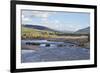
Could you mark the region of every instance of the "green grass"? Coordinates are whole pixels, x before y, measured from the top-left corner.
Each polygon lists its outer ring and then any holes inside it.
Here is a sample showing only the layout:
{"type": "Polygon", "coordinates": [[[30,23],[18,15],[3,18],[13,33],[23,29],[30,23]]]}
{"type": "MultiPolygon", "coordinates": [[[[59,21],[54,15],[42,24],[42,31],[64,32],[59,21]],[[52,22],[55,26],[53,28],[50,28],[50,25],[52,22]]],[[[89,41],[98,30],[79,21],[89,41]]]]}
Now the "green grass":
{"type": "Polygon", "coordinates": [[[26,39],[39,38],[50,38],[51,36],[51,38],[56,36],[55,32],[46,30],[39,30],[25,27],[22,27],[21,31],[21,35],[22,39],[26,39]]]}

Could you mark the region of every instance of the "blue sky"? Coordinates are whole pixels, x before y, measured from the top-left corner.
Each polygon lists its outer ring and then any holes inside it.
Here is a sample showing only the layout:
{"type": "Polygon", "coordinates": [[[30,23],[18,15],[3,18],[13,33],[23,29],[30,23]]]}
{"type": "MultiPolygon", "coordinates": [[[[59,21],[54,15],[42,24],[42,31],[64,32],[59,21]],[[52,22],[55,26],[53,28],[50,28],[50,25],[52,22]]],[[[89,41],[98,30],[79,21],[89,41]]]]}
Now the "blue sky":
{"type": "Polygon", "coordinates": [[[33,25],[37,25],[49,27],[49,28],[61,31],[76,31],[80,29],[85,28],[89,26],[90,26],[90,14],[88,13],[84,13],[80,12],[82,13],[78,12],[64,12],[58,11],[60,12],[48,11],[38,11],[26,10],[22,10],[22,17],[21,15],[22,19],[22,24],[26,24],[31,25],[29,24],[33,25]]]}

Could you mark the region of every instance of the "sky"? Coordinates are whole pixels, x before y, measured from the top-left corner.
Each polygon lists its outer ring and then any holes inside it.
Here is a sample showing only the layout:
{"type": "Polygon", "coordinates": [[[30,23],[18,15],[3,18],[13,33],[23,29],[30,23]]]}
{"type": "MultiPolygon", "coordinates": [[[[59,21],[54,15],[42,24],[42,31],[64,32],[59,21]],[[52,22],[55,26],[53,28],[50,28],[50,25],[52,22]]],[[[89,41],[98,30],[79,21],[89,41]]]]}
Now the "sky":
{"type": "Polygon", "coordinates": [[[38,25],[48,27],[52,29],[54,29],[60,31],[76,31],[80,29],[86,28],[86,27],[90,26],[90,14],[89,13],[75,12],[71,12],[57,11],[41,11],[27,10],[22,10],[21,12],[21,16],[22,20],[21,21],[22,25],[27,25],[25,24],[30,25],[38,25]]]}

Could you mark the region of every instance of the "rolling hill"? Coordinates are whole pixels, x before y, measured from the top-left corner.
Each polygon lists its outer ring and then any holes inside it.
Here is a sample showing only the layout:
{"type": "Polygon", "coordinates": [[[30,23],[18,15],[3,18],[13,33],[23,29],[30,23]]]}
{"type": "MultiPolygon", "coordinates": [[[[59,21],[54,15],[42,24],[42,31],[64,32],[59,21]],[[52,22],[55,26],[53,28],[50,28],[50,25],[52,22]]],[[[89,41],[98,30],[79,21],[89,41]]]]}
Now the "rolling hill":
{"type": "Polygon", "coordinates": [[[34,29],[41,30],[45,30],[52,31],[56,31],[45,26],[33,25],[28,25],[30,24],[27,25],[23,25],[21,26],[34,29]]]}
{"type": "Polygon", "coordinates": [[[53,30],[43,26],[33,25],[22,25],[21,29],[21,33],[22,39],[26,39],[27,37],[27,39],[36,38],[34,39],[39,38],[47,38],[51,37],[52,38],[56,36],[55,32],[56,34],[56,32],[53,31],[53,30]]]}
{"type": "Polygon", "coordinates": [[[60,32],[49,28],[44,26],[34,25],[22,25],[21,30],[21,35],[22,39],[37,39],[50,38],[55,38],[63,36],[70,36],[68,35],[73,36],[78,36],[86,34],[89,34],[90,30],[90,27],[88,27],[83,29],[77,30],[79,31],[73,32],[74,33],[67,31],[69,32],[60,32]]]}
{"type": "Polygon", "coordinates": [[[89,34],[90,32],[90,27],[85,28],[81,29],[80,29],[74,33],[81,34],[89,34]]]}

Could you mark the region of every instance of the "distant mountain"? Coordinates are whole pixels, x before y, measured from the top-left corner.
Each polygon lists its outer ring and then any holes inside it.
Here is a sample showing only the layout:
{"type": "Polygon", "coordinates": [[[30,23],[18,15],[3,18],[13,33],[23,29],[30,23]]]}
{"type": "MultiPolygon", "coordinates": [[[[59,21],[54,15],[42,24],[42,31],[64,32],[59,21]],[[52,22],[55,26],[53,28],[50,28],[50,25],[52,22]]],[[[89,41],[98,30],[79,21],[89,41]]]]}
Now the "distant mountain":
{"type": "Polygon", "coordinates": [[[34,29],[40,30],[44,30],[56,32],[58,31],[52,29],[45,26],[35,25],[31,25],[27,24],[29,25],[23,25],[21,26],[34,29]]]}
{"type": "Polygon", "coordinates": [[[80,29],[74,33],[85,34],[89,34],[90,32],[90,27],[86,27],[88,28],[80,29]]]}

